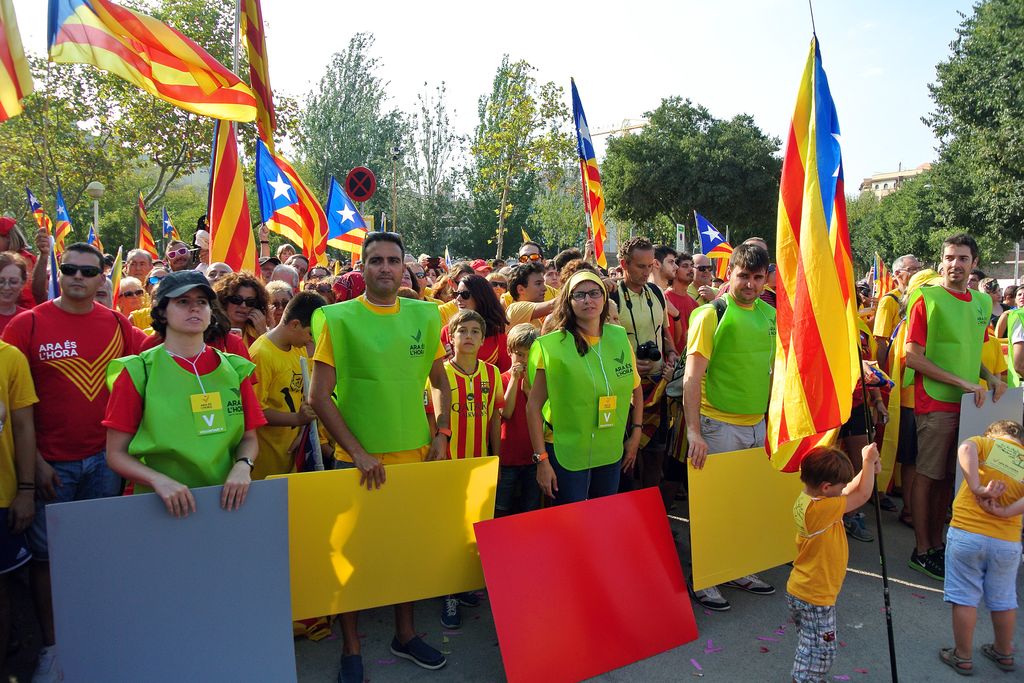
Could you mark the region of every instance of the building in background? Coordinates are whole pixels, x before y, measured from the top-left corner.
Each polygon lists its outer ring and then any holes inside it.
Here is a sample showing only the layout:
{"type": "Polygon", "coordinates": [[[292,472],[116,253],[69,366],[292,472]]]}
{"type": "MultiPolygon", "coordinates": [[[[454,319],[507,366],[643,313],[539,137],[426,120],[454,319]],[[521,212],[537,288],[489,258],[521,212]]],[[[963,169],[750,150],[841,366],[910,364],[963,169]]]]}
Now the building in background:
{"type": "Polygon", "coordinates": [[[860,192],[873,192],[879,199],[897,190],[906,181],[931,169],[931,163],[924,163],[913,169],[900,169],[894,172],[887,172],[875,174],[863,180],[860,186],[860,192]]]}

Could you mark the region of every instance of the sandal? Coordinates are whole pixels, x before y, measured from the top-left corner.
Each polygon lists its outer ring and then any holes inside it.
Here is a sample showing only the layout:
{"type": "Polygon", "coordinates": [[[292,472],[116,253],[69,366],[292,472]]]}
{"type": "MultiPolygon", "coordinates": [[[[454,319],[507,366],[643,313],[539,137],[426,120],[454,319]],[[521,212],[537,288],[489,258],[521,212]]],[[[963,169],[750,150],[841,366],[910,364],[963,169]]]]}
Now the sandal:
{"type": "Polygon", "coordinates": [[[957,655],[954,647],[944,648],[940,650],[940,660],[949,666],[960,675],[965,676],[972,676],[974,672],[973,669],[973,663],[971,658],[962,658],[957,655]],[[962,668],[965,664],[972,668],[962,668]]]}
{"type": "Polygon", "coordinates": [[[981,647],[981,651],[983,655],[993,661],[1002,671],[1011,672],[1016,670],[1014,659],[1012,654],[1007,655],[999,653],[995,648],[994,644],[986,644],[981,647]]]}

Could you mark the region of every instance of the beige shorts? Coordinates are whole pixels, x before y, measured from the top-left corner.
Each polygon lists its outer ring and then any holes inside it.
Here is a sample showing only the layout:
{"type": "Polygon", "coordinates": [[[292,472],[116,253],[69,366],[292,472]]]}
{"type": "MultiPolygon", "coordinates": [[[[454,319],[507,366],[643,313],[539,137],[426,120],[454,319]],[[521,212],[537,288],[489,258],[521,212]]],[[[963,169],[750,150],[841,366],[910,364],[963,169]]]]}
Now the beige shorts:
{"type": "Polygon", "coordinates": [[[916,462],[916,472],[937,481],[953,477],[955,472],[957,443],[960,415],[952,412],[930,412],[916,415],[917,439],[918,450],[916,462]]]}

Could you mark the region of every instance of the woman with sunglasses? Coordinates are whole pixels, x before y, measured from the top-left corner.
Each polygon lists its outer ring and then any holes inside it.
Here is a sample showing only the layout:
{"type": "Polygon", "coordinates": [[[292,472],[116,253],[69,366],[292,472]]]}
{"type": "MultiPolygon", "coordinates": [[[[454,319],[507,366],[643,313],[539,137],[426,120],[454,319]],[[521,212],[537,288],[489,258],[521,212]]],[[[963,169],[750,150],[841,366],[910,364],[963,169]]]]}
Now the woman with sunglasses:
{"type": "Polygon", "coordinates": [[[486,278],[496,294],[499,298],[508,291],[508,276],[495,271],[494,271],[486,276],[486,278]]]}
{"type": "Polygon", "coordinates": [[[26,261],[16,254],[7,252],[0,252],[0,333],[17,314],[30,309],[19,305],[19,301],[27,278],[28,271],[26,261]]]}
{"type": "Polygon", "coordinates": [[[268,300],[266,291],[262,283],[253,275],[243,272],[230,274],[218,280],[214,289],[233,329],[240,329],[243,342],[248,347],[260,336],[267,332],[268,300]]]}
{"type": "Polygon", "coordinates": [[[129,316],[136,311],[144,307],[148,304],[148,297],[140,281],[134,277],[126,276],[120,280],[118,299],[116,305],[117,309],[125,316],[129,316]]]}
{"type": "Polygon", "coordinates": [[[532,387],[527,403],[527,422],[540,489],[558,505],[617,493],[621,471],[632,469],[639,446],[643,413],[643,399],[633,349],[624,328],[606,323],[609,299],[604,283],[597,274],[584,270],[574,274],[560,294],[553,315],[555,331],[540,337],[530,350],[528,373],[532,387]]]}
{"type": "MultiPolygon", "coordinates": [[[[489,282],[484,277],[477,275],[470,275],[462,278],[456,291],[454,302],[458,310],[474,310],[484,318],[486,325],[486,335],[477,355],[478,359],[496,366],[503,374],[511,369],[512,362],[507,347],[506,327],[507,323],[505,312],[489,282]]],[[[441,340],[450,358],[454,357],[446,322],[441,333],[441,340]]]]}

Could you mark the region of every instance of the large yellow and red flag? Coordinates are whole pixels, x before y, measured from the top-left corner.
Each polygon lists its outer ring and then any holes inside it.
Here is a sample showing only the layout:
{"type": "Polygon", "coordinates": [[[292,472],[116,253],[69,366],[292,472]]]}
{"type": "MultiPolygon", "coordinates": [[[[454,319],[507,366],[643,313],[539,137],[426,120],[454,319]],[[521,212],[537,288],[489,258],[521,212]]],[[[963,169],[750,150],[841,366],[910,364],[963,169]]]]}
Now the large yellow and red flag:
{"type": "Polygon", "coordinates": [[[571,85],[573,104],[573,116],[577,137],[577,149],[581,171],[585,212],[590,221],[590,234],[587,236],[593,240],[597,262],[602,267],[608,267],[603,245],[607,239],[607,232],[603,216],[605,205],[602,183],[594,149],[586,118],[574,80],[571,80],[571,85]]]}
{"type": "Polygon", "coordinates": [[[259,272],[255,239],[251,228],[246,192],[238,150],[235,125],[226,121],[217,121],[214,126],[207,217],[207,221],[211,234],[210,262],[224,262],[235,271],[259,272]]]}
{"type": "Polygon", "coordinates": [[[256,121],[259,135],[271,153],[275,154],[273,135],[276,129],[276,118],[269,76],[266,43],[260,0],[242,0],[242,30],[246,42],[249,65],[250,84],[256,98],[257,112],[256,121]]]}
{"type": "Polygon", "coordinates": [[[145,208],[143,195],[140,190],[138,197],[138,217],[139,227],[137,248],[147,252],[153,259],[158,259],[159,255],[157,251],[156,246],[148,220],[145,208]]]}
{"type": "Polygon", "coordinates": [[[252,90],[234,74],[193,41],[169,26],[149,16],[127,9],[107,0],[49,0],[48,34],[49,56],[53,62],[91,64],[126,80],[157,97],[195,114],[233,121],[253,121],[256,116],[256,102],[252,90]]]}
{"type": "Polygon", "coordinates": [[[13,6],[12,0],[0,0],[0,121],[4,121],[23,112],[22,99],[33,91],[33,84],[28,63],[24,51],[13,6]]]}
{"type": "Polygon", "coordinates": [[[777,350],[767,426],[767,445],[775,468],[789,472],[798,470],[803,455],[813,446],[831,441],[840,426],[849,418],[856,380],[860,373],[852,263],[846,215],[839,125],[815,37],[811,42],[787,142],[780,189],[777,236],[777,350]]]}

